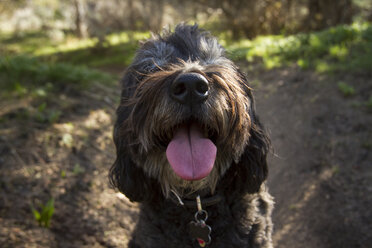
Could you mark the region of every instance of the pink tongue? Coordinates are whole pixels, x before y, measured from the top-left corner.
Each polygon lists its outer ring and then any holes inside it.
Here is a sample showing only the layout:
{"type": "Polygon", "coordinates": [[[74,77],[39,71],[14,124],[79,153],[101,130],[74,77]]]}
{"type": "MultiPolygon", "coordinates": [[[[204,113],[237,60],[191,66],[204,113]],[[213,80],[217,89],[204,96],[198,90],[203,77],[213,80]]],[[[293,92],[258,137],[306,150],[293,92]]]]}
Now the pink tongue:
{"type": "Polygon", "coordinates": [[[173,138],[169,144],[166,151],[167,158],[174,172],[183,179],[188,180],[198,180],[207,176],[211,171],[213,167],[216,156],[217,148],[210,139],[204,138],[201,130],[195,123],[190,126],[181,126],[176,132],[173,138]]]}

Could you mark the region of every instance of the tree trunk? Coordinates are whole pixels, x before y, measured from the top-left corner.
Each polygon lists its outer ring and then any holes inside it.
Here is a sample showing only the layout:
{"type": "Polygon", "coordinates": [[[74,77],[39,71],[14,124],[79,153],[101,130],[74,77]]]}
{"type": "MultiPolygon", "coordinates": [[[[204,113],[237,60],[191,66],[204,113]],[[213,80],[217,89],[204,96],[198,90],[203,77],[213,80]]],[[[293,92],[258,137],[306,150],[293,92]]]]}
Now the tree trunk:
{"type": "Polygon", "coordinates": [[[86,26],[83,20],[84,9],[83,8],[83,2],[82,4],[81,0],[74,0],[75,16],[75,31],[76,35],[80,38],[86,38],[88,35],[86,26]]]}

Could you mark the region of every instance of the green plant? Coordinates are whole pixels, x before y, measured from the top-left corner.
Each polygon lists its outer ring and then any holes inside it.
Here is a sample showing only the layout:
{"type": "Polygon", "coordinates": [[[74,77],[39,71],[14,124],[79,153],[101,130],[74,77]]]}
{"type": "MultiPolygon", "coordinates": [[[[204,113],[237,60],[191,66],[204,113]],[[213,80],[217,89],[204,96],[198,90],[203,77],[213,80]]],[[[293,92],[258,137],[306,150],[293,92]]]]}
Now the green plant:
{"type": "Polygon", "coordinates": [[[351,86],[343,82],[339,82],[338,84],[338,88],[342,94],[346,97],[347,97],[351,96],[355,94],[355,90],[354,87],[351,86]]]}
{"type": "Polygon", "coordinates": [[[252,40],[243,39],[237,42],[233,42],[226,40],[221,40],[225,45],[232,59],[237,60],[245,60],[249,62],[253,62],[262,61],[265,68],[270,69],[272,68],[286,66],[295,63],[302,69],[314,69],[320,73],[326,73],[338,71],[365,72],[371,72],[372,56],[372,23],[355,23],[351,25],[342,25],[330,28],[326,30],[306,34],[302,33],[288,36],[278,35],[260,36],[252,40]]]}
{"type": "Polygon", "coordinates": [[[35,115],[36,121],[40,122],[41,123],[47,123],[51,124],[57,122],[59,119],[62,113],[60,110],[50,109],[47,108],[47,104],[48,103],[44,102],[38,106],[37,111],[35,115]]]}
{"type": "Polygon", "coordinates": [[[39,224],[40,226],[48,228],[50,227],[50,223],[55,210],[54,205],[54,200],[52,197],[45,205],[41,204],[40,205],[41,211],[40,211],[36,209],[32,206],[31,208],[35,219],[39,224]]]}

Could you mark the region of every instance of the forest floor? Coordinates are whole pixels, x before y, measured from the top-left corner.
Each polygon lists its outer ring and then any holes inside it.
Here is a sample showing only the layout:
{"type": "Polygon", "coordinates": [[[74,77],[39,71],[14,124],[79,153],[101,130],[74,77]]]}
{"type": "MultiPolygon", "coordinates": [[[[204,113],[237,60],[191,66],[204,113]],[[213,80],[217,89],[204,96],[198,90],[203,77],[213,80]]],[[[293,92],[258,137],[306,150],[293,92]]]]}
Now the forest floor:
{"type": "MultiPolygon", "coordinates": [[[[259,114],[272,139],[273,152],[269,159],[270,171],[268,182],[270,191],[275,198],[276,203],[273,218],[275,229],[273,236],[275,247],[284,248],[369,247],[372,243],[372,112],[366,103],[372,91],[372,79],[369,75],[355,74],[321,75],[294,67],[270,70],[251,70],[248,74],[253,86],[259,114]],[[355,93],[347,97],[338,88],[338,82],[346,82],[354,87],[355,93]]],[[[109,187],[107,173],[115,158],[115,152],[111,136],[116,107],[119,97],[119,86],[95,85],[82,92],[72,92],[67,88],[54,99],[55,106],[64,105],[58,123],[42,124],[31,118],[24,118],[30,105],[29,99],[0,99],[0,159],[0,247],[125,247],[138,217],[137,204],[129,202],[127,198],[109,187]],[[40,204],[45,204],[50,198],[54,198],[54,211],[49,228],[39,226],[32,212],[32,207],[40,210],[40,204]]],[[[114,70],[118,74],[123,72],[114,70]]]]}

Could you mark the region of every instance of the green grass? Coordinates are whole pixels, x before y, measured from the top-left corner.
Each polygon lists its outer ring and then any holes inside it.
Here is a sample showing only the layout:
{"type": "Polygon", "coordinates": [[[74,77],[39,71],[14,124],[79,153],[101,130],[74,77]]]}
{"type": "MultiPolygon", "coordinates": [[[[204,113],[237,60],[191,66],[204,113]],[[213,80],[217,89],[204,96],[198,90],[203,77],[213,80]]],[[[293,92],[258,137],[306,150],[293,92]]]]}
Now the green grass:
{"type": "MultiPolygon", "coordinates": [[[[351,25],[342,25],[330,28],[324,31],[298,34],[289,36],[277,35],[260,36],[252,40],[244,39],[237,41],[231,41],[225,33],[219,33],[221,43],[225,46],[231,59],[262,63],[264,67],[268,69],[296,64],[303,69],[311,69],[321,73],[326,73],[342,71],[349,72],[367,72],[372,71],[372,23],[355,23],[351,25]]],[[[68,35],[64,41],[51,41],[46,35],[39,33],[27,33],[19,37],[13,37],[9,33],[0,38],[0,43],[5,45],[0,49],[0,53],[13,56],[23,54],[35,57],[47,62],[64,62],[69,64],[89,66],[90,67],[125,66],[129,65],[135,53],[139,40],[144,40],[151,35],[147,32],[126,32],[109,34],[99,41],[97,38],[81,39],[68,35]]]]}
{"type": "Polygon", "coordinates": [[[24,108],[18,109],[13,113],[2,116],[0,122],[4,122],[9,118],[14,118],[24,121],[33,121],[41,124],[45,124],[49,125],[58,122],[63,117],[64,111],[70,104],[65,95],[73,95],[78,96],[82,91],[90,89],[99,83],[109,85],[116,82],[117,78],[105,73],[82,66],[63,63],[49,63],[40,61],[36,58],[25,56],[17,56],[13,57],[6,57],[0,58],[0,100],[11,101],[15,99],[24,99],[29,103],[24,108]]]}
{"type": "Polygon", "coordinates": [[[0,43],[2,44],[2,48],[0,48],[0,53],[5,56],[10,55],[21,54],[25,54],[34,55],[36,51],[44,47],[48,47],[53,46],[57,44],[57,42],[53,42],[46,34],[45,32],[23,32],[22,34],[4,33],[0,33],[0,43]]]}
{"type": "Polygon", "coordinates": [[[0,49],[0,53],[8,56],[21,55],[26,55],[39,58],[48,62],[63,62],[93,67],[109,66],[114,65],[119,65],[124,67],[130,64],[138,44],[138,40],[144,40],[151,35],[147,32],[138,32],[128,31],[126,32],[116,33],[105,36],[101,41],[97,38],[79,39],[73,36],[67,36],[65,40],[61,41],[52,41],[49,37],[42,33],[32,32],[15,37],[10,34],[0,34],[0,43],[5,45],[0,49]]]}
{"type": "Polygon", "coordinates": [[[356,23],[352,25],[343,25],[335,27],[319,32],[315,32],[307,34],[300,34],[288,36],[262,36],[258,37],[253,40],[241,40],[238,42],[232,42],[227,40],[223,40],[232,59],[237,60],[246,60],[250,62],[257,61],[262,61],[264,67],[268,69],[296,64],[303,69],[313,69],[320,73],[336,72],[338,71],[357,72],[372,71],[372,25],[369,23],[356,23]]]}
{"type": "Polygon", "coordinates": [[[43,97],[48,95],[49,93],[58,92],[66,88],[70,88],[80,90],[87,87],[93,82],[110,82],[114,79],[110,75],[81,66],[77,66],[65,63],[50,63],[42,62],[35,58],[24,56],[17,56],[13,57],[6,57],[0,58],[0,86],[3,92],[14,92],[20,95],[29,94],[36,97],[43,97]]]}
{"type": "Polygon", "coordinates": [[[111,47],[93,47],[82,49],[73,50],[66,52],[43,56],[43,58],[51,58],[52,60],[61,61],[67,62],[72,64],[83,65],[91,67],[97,67],[122,66],[123,69],[130,64],[134,56],[137,44],[133,43],[122,43],[124,44],[109,46],[111,47]]]}

